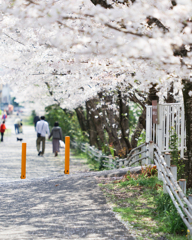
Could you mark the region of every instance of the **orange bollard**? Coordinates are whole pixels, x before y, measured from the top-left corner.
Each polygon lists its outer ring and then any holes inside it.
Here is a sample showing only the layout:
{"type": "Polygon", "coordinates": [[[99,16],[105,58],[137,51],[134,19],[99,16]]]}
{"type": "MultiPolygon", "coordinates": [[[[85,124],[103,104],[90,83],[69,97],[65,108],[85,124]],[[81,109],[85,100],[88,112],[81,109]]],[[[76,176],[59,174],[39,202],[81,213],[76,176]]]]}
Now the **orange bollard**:
{"type": "Polygon", "coordinates": [[[22,151],[21,166],[21,179],[25,179],[26,177],[26,143],[22,143],[22,151]]]}
{"type": "Polygon", "coordinates": [[[69,174],[69,170],[70,156],[70,138],[71,137],[67,136],[65,138],[65,169],[64,173],[67,174],[69,174]]]}

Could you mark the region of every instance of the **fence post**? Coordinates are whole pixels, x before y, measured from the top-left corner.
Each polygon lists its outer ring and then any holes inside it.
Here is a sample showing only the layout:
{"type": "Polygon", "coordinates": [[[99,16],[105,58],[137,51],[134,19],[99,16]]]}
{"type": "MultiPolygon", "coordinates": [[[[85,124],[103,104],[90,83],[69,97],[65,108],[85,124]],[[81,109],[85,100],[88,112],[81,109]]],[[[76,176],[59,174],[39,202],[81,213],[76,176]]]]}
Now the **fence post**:
{"type": "Polygon", "coordinates": [[[179,185],[182,190],[185,195],[186,193],[186,179],[179,179],[179,185]]]}
{"type": "Polygon", "coordinates": [[[88,143],[86,143],[85,148],[85,152],[88,156],[88,146],[89,148],[88,143]]]}
{"type": "MultiPolygon", "coordinates": [[[[188,197],[189,202],[192,204],[192,196],[191,193],[188,197]]],[[[188,209],[190,214],[192,215],[192,209],[188,209]]],[[[192,223],[192,222],[190,218],[189,219],[190,226],[192,223]]],[[[192,236],[192,232],[190,232],[190,236],[192,236]]]]}
{"type": "Polygon", "coordinates": [[[120,169],[123,165],[122,161],[120,161],[119,163],[119,167],[120,169]]]}
{"type": "Polygon", "coordinates": [[[158,146],[161,152],[162,152],[163,146],[163,127],[162,129],[163,121],[163,106],[159,104],[158,107],[158,117],[157,132],[157,140],[156,138],[157,144],[158,146]]]}
{"type": "MultiPolygon", "coordinates": [[[[192,204],[192,195],[191,193],[188,197],[189,202],[192,204]]],[[[188,209],[190,214],[192,215],[192,209],[188,209]]],[[[189,223],[192,224],[192,222],[189,218],[189,223]]]]}
{"type": "Polygon", "coordinates": [[[116,157],[115,160],[115,168],[118,169],[119,167],[118,166],[118,162],[117,162],[119,159],[119,157],[116,157]]]}
{"type": "Polygon", "coordinates": [[[25,179],[26,177],[26,143],[22,143],[22,151],[21,166],[21,179],[25,179]]]}
{"type": "MultiPolygon", "coordinates": [[[[162,180],[162,177],[160,173],[160,168],[156,170],[158,170],[157,174],[158,172],[158,180],[162,180]]],[[[164,184],[163,186],[163,191],[164,189],[164,184]]],[[[166,190],[165,191],[166,193],[166,190]]]]}
{"type": "MultiPolygon", "coordinates": [[[[126,167],[128,163],[127,157],[126,159],[125,157],[124,166],[125,167],[126,167]]],[[[115,161],[117,161],[117,158],[115,158],[115,161]]],[[[117,164],[116,163],[116,165],[117,165],[117,164]]]]}
{"type": "Polygon", "coordinates": [[[181,117],[181,148],[180,157],[183,158],[184,158],[184,148],[185,142],[184,144],[185,138],[185,124],[184,109],[184,104],[182,104],[181,117]]]}
{"type": "Polygon", "coordinates": [[[112,155],[108,156],[110,157],[108,161],[110,167],[108,168],[112,169],[112,155]]]}
{"type": "MultiPolygon", "coordinates": [[[[168,168],[170,169],[170,153],[165,153],[164,158],[168,168]]],[[[164,193],[168,193],[166,189],[166,185],[164,183],[163,186],[163,191],[164,193]]]]}
{"type": "Polygon", "coordinates": [[[171,154],[166,152],[164,156],[165,161],[168,167],[170,168],[171,158],[170,159],[171,154]]]}
{"type": "Polygon", "coordinates": [[[176,182],[177,180],[177,166],[176,165],[172,165],[170,166],[171,170],[171,171],[176,182]]]}
{"type": "MultiPolygon", "coordinates": [[[[141,161],[141,164],[142,166],[146,164],[146,159],[145,159],[141,161]]],[[[144,152],[141,154],[141,158],[145,157],[146,156],[146,152],[144,152]]],[[[141,151],[142,151],[146,150],[146,145],[141,147],[141,151]]]]}
{"type": "Polygon", "coordinates": [[[151,114],[150,114],[152,110],[152,107],[150,106],[146,106],[146,140],[147,144],[150,140],[152,140],[151,132],[152,126],[152,121],[151,114]]]}
{"type": "Polygon", "coordinates": [[[154,150],[154,142],[153,141],[149,141],[149,145],[148,148],[149,146],[148,160],[148,164],[151,164],[153,162],[154,150]]]}
{"type": "Polygon", "coordinates": [[[70,138],[71,137],[67,136],[65,138],[65,169],[64,173],[67,174],[69,174],[69,170],[70,156],[70,138]]]}

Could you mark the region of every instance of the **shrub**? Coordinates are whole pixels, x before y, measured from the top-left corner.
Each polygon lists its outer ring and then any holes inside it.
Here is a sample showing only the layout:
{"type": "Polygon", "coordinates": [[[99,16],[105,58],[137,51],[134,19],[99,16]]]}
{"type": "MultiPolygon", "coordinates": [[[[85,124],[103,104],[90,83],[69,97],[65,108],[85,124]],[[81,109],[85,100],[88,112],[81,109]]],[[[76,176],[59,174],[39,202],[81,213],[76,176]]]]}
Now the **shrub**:
{"type": "Polygon", "coordinates": [[[164,193],[161,191],[155,198],[156,206],[156,210],[159,215],[163,217],[166,223],[170,233],[181,234],[185,234],[185,236],[187,232],[187,228],[182,219],[178,213],[169,195],[164,193]]]}

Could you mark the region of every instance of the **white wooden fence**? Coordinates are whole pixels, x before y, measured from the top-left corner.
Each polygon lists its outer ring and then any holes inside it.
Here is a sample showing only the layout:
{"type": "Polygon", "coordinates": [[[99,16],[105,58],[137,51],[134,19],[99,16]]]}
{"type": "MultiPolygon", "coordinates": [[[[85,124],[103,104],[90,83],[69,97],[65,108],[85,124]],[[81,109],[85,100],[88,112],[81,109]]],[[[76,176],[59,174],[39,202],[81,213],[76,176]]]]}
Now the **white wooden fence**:
{"type": "Polygon", "coordinates": [[[100,166],[108,169],[115,169],[116,167],[116,162],[114,157],[112,156],[107,156],[101,153],[103,152],[97,149],[93,146],[91,146],[87,143],[79,143],[79,144],[75,142],[71,141],[71,143],[72,147],[77,148],[84,152],[91,158],[98,162],[99,162],[100,166]]]}
{"type": "Polygon", "coordinates": [[[159,176],[162,181],[163,181],[164,185],[164,192],[169,194],[177,210],[183,221],[187,227],[190,231],[191,236],[192,234],[192,224],[191,226],[192,220],[192,195],[189,195],[187,200],[186,193],[186,180],[184,179],[180,179],[178,185],[177,180],[177,167],[175,166],[171,166],[170,163],[170,155],[164,156],[162,154],[160,150],[156,144],[154,144],[154,162],[157,167],[159,176]]]}
{"type": "Polygon", "coordinates": [[[180,157],[184,159],[184,151],[186,148],[186,133],[185,126],[184,109],[184,105],[179,103],[171,103],[169,104],[159,104],[158,107],[158,124],[154,124],[152,121],[152,106],[146,106],[146,142],[152,141],[157,144],[157,145],[161,151],[162,152],[170,152],[169,143],[169,139],[174,129],[177,135],[178,139],[178,148],[180,152],[180,157]]]}
{"type": "Polygon", "coordinates": [[[177,210],[183,221],[189,230],[192,236],[192,195],[189,195],[187,199],[186,194],[186,180],[181,179],[177,182],[177,170],[176,166],[170,166],[170,154],[167,153],[163,154],[158,146],[151,141],[149,143],[145,143],[134,149],[133,149],[125,159],[114,158],[113,156],[107,156],[103,155],[101,151],[98,150],[94,147],[89,145],[88,143],[84,144],[79,144],[72,142],[73,147],[78,148],[85,152],[92,158],[101,163],[99,165],[108,169],[122,168],[123,167],[132,166],[136,164],[142,165],[151,164],[156,164],[158,171],[158,177],[163,181],[164,185],[164,192],[168,194],[171,198],[177,210]]]}
{"type": "Polygon", "coordinates": [[[145,143],[134,149],[130,152],[127,158],[123,158],[113,157],[112,155],[108,156],[107,156],[93,146],[91,146],[87,143],[78,143],[71,141],[71,143],[72,147],[77,148],[86,153],[89,157],[98,162],[99,162],[100,166],[101,167],[109,169],[114,169],[135,165],[145,165],[151,163],[152,156],[150,156],[150,152],[149,150],[151,145],[145,143]]]}

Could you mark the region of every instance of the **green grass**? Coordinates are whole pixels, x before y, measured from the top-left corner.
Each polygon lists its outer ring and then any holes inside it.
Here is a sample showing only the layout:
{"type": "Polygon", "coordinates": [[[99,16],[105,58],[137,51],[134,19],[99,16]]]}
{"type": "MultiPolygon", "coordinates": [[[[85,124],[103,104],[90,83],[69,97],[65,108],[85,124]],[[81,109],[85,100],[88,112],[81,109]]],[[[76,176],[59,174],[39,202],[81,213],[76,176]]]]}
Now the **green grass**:
{"type": "Polygon", "coordinates": [[[23,123],[24,125],[28,125],[29,126],[34,125],[33,120],[33,116],[32,115],[28,117],[24,119],[23,118],[23,123]]]}
{"type": "Polygon", "coordinates": [[[95,160],[90,158],[87,154],[76,149],[75,149],[73,153],[74,153],[75,156],[80,157],[88,160],[87,161],[85,164],[88,164],[91,172],[91,170],[93,171],[97,171],[101,170],[100,167],[100,163],[96,161],[95,160]]]}
{"type": "Polygon", "coordinates": [[[105,195],[107,199],[113,206],[113,211],[120,214],[123,220],[128,221],[139,234],[138,239],[157,239],[161,236],[163,236],[168,240],[186,240],[187,229],[172,203],[169,196],[167,194],[163,194],[162,186],[162,182],[158,180],[156,176],[151,177],[149,178],[142,175],[134,179],[129,173],[128,176],[121,181],[117,180],[118,181],[104,182],[99,184],[105,195]]]}
{"type": "Polygon", "coordinates": [[[87,159],[87,157],[86,153],[77,151],[74,149],[72,149],[72,151],[74,155],[74,156],[82,158],[87,159]]]}

